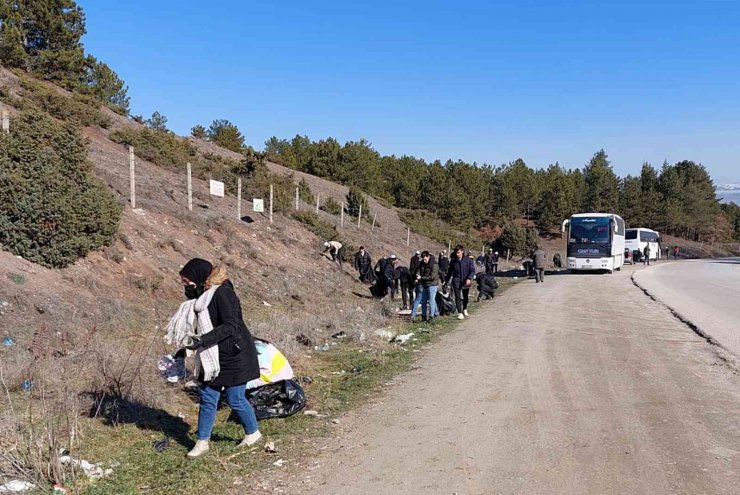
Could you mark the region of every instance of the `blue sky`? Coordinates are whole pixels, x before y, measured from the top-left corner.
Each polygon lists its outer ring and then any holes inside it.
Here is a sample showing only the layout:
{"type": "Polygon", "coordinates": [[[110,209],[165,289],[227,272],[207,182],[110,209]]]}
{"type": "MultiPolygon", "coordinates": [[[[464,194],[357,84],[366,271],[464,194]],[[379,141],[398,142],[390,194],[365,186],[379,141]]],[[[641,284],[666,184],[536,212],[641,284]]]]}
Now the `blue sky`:
{"type": "Polygon", "coordinates": [[[367,138],[381,154],[410,154],[430,160],[451,158],[499,165],[521,157],[531,166],[542,167],[556,161],[567,167],[581,167],[599,148],[605,148],[618,174],[638,173],[643,160],[657,165],[687,159],[703,163],[717,181],[740,180],[740,2],[473,2],[269,2],[165,0],[77,0],[87,13],[86,49],[113,67],[129,85],[133,113],[148,116],[156,109],[168,117],[171,130],[186,135],[194,124],[225,118],[237,124],[250,144],[260,150],[269,136],[288,137],[303,133],[315,139],[332,136],[342,141],[367,138]]]}

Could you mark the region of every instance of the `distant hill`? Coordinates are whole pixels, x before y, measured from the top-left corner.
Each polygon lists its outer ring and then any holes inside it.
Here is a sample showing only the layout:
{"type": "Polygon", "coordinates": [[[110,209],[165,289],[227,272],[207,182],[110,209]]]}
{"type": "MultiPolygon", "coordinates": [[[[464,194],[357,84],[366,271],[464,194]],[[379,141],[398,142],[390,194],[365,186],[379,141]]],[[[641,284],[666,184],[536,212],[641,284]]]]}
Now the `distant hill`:
{"type": "Polygon", "coordinates": [[[740,181],[735,183],[730,183],[717,186],[717,192],[716,190],[717,197],[721,203],[729,203],[733,202],[740,205],[740,181]]]}

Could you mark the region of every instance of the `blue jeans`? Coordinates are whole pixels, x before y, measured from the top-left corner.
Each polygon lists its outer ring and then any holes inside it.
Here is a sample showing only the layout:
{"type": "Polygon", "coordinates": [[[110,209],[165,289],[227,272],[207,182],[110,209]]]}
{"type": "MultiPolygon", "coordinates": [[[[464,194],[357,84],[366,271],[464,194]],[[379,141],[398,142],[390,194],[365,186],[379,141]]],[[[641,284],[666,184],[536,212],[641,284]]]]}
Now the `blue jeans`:
{"type": "Polygon", "coordinates": [[[422,299],[422,315],[426,317],[426,303],[429,302],[430,318],[438,315],[438,310],[436,304],[436,296],[438,288],[437,284],[432,286],[426,287],[424,289],[424,296],[422,299]]]}
{"type": "MultiPolygon", "coordinates": [[[[415,318],[418,306],[422,303],[422,299],[424,291],[424,286],[418,283],[415,287],[415,298],[412,305],[411,310],[411,319],[415,318]]],[[[426,313],[423,308],[424,314],[426,313]]]]}
{"type": "MultiPolygon", "coordinates": [[[[209,440],[215,422],[218,403],[222,393],[222,391],[204,384],[201,386],[200,395],[200,405],[198,421],[198,440],[209,440]]],[[[239,418],[242,425],[244,427],[245,433],[250,434],[258,431],[258,423],[253,409],[251,405],[247,400],[245,394],[246,388],[245,384],[242,384],[224,388],[226,402],[239,418]]]]}

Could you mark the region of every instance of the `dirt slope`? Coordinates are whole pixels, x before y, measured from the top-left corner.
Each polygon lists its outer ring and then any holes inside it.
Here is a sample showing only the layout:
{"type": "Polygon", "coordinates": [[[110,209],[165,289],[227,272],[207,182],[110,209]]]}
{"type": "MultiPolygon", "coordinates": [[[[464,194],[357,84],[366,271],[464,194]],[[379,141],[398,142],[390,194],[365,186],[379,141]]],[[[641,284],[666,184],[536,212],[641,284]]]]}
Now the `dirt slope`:
{"type": "MultiPolygon", "coordinates": [[[[273,340],[295,361],[301,362],[303,352],[293,337],[301,332],[318,343],[334,329],[342,328],[355,338],[372,326],[384,324],[380,305],[363,297],[368,293],[366,287],[358,283],[350,266],[341,271],[318,254],[321,240],[290,218],[276,213],[273,225],[266,216],[251,213],[251,201],[244,200],[243,213],[253,216],[253,224],[236,219],[236,199],[211,197],[206,182],[194,179],[194,212],[187,211],[186,172],[176,173],[136,158],[137,210],[130,209],[128,150],[107,138],[114,129],[140,124],[105,110],[113,122],[110,130],[94,127],[84,129],[95,174],[110,187],[124,208],[120,231],[113,245],[94,253],[63,270],[49,270],[0,251],[0,318],[2,333],[14,337],[15,347],[2,350],[3,363],[11,363],[5,374],[16,387],[22,378],[41,373],[40,368],[63,370],[74,358],[78,349],[94,335],[115,354],[115,346],[123,342],[136,346],[152,341],[182,299],[176,273],[181,265],[194,255],[226,264],[242,298],[245,316],[254,333],[273,340]]],[[[348,220],[342,234],[355,245],[364,244],[374,256],[393,253],[407,259],[414,248],[440,249],[433,241],[413,234],[411,247],[406,247],[406,226],[399,221],[396,212],[370,200],[381,226],[372,232],[365,221],[360,230],[348,220]]],[[[347,188],[312,176],[296,173],[296,181],[304,176],[316,193],[342,200],[347,188]]],[[[194,140],[201,151],[237,158],[236,154],[207,143],[194,140]]],[[[0,83],[13,91],[20,83],[13,74],[0,68],[0,83]]],[[[272,170],[286,174],[292,172],[276,164],[269,165],[272,170]]],[[[339,218],[320,212],[326,220],[338,224],[339,218]]],[[[160,342],[156,340],[157,353],[165,351],[160,342]]]]}

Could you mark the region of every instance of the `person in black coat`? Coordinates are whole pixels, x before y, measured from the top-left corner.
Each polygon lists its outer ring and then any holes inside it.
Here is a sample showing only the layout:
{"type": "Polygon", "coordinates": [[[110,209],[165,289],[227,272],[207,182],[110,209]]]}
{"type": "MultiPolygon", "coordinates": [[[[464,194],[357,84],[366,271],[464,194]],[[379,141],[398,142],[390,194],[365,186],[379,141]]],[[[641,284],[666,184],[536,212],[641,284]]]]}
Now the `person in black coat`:
{"type": "Polygon", "coordinates": [[[410,272],[409,268],[400,265],[400,260],[396,259],[394,263],[394,283],[397,292],[400,289],[403,304],[402,309],[405,310],[409,309],[409,303],[413,302],[414,298],[414,283],[415,281],[410,272]]]}
{"type": "Polygon", "coordinates": [[[438,256],[438,264],[440,280],[441,283],[444,283],[447,274],[448,268],[449,270],[450,259],[446,252],[446,250],[442,250],[438,256]]]}
{"type": "Polygon", "coordinates": [[[372,260],[370,254],[365,250],[364,246],[360,246],[359,251],[355,254],[353,266],[359,273],[360,281],[364,283],[373,283],[375,279],[372,268],[372,260]]]}
{"type": "Polygon", "coordinates": [[[220,397],[224,394],[227,403],[238,417],[245,431],[245,436],[239,447],[251,445],[258,441],[261,437],[254,410],[245,397],[246,383],[260,376],[260,370],[255,343],[243,319],[240,301],[222,266],[214,267],[208,261],[197,258],[190,260],[179,273],[184,287],[186,297],[197,301],[201,296],[207,297],[206,292],[217,286],[206,309],[212,325],[212,330],[191,338],[191,342],[186,348],[200,353],[217,345],[219,369],[218,374],[207,382],[201,372],[197,378],[201,383],[201,393],[198,423],[198,439],[194,448],[188,453],[188,457],[197,457],[209,450],[209,442],[220,397]]]}

